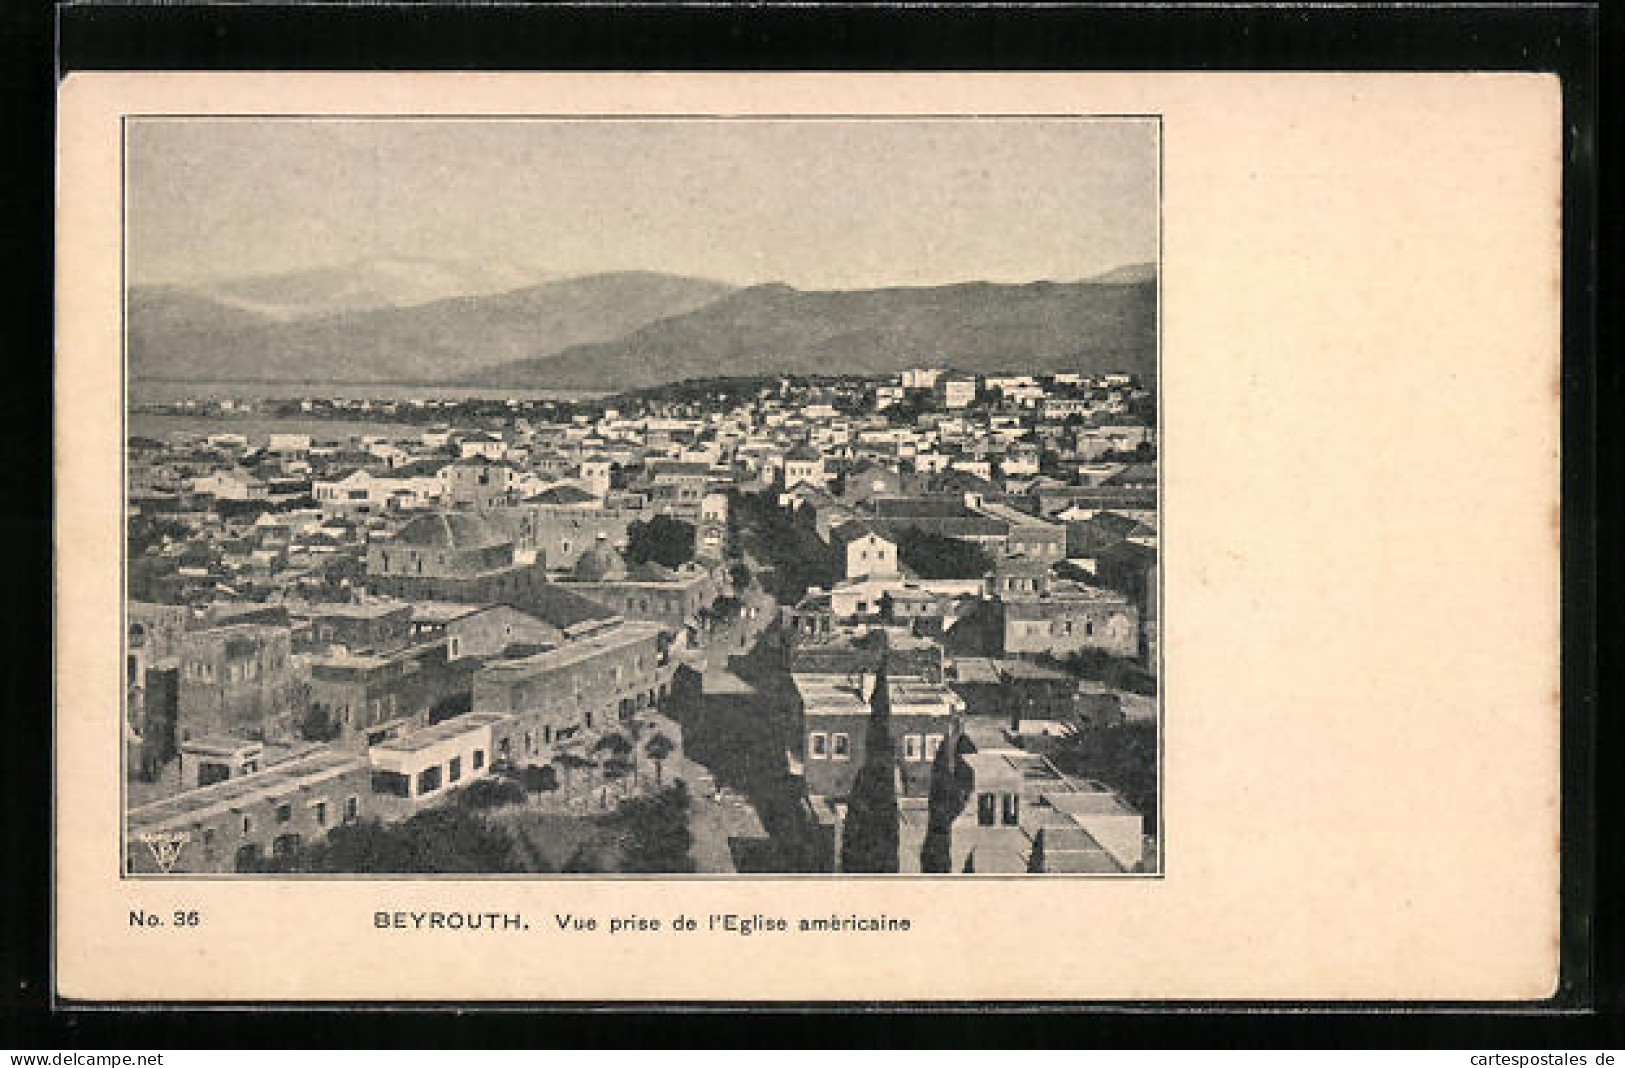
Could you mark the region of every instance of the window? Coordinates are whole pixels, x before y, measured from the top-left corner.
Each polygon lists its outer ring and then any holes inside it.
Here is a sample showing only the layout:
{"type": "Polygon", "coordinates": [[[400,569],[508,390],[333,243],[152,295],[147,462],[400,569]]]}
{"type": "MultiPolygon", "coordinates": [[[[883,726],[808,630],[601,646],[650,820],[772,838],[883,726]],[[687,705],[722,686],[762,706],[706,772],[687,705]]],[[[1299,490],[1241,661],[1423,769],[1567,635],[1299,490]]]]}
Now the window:
{"type": "Polygon", "coordinates": [[[253,824],[250,816],[244,815],[241,822],[241,833],[246,836],[252,832],[253,824]]]}
{"type": "Polygon", "coordinates": [[[922,736],[918,734],[909,734],[904,737],[904,760],[909,761],[918,761],[921,755],[922,747],[922,736]]]}
{"type": "Polygon", "coordinates": [[[831,738],[833,758],[837,760],[850,760],[849,736],[844,733],[834,733],[831,738]]]}
{"type": "Polygon", "coordinates": [[[228,779],[230,775],[230,768],[225,764],[214,762],[201,762],[198,768],[197,783],[199,787],[206,786],[228,779]]]}
{"type": "Polygon", "coordinates": [[[982,793],[978,795],[977,812],[977,817],[979,826],[994,826],[997,804],[996,795],[989,793],[982,793]]]}
{"type": "Polygon", "coordinates": [[[809,745],[808,750],[810,758],[817,759],[828,758],[828,738],[825,732],[811,732],[809,736],[809,745]]]}
{"type": "Polygon", "coordinates": [[[1019,814],[1020,800],[1018,794],[1006,793],[1002,795],[1002,820],[1003,824],[1011,826],[1017,825],[1019,821],[1019,814]]]}
{"type": "Polygon", "coordinates": [[[214,828],[205,828],[202,833],[202,847],[206,857],[214,857],[215,833],[214,828]]]}
{"type": "Polygon", "coordinates": [[[410,780],[406,775],[392,771],[376,770],[372,773],[372,789],[376,793],[405,798],[410,796],[410,780]]]}
{"type": "Polygon", "coordinates": [[[441,768],[437,765],[423,771],[418,775],[417,784],[417,793],[421,795],[439,789],[442,781],[441,768]]]}
{"type": "Polygon", "coordinates": [[[317,802],[313,805],[315,820],[318,826],[325,827],[327,824],[327,802],[323,800],[317,802]]]}
{"type": "Polygon", "coordinates": [[[448,781],[454,783],[460,780],[461,776],[461,756],[451,758],[448,764],[448,781]]]}
{"type": "Polygon", "coordinates": [[[353,823],[358,819],[359,813],[359,799],[355,796],[351,796],[346,799],[344,809],[344,823],[353,823]]]}
{"type": "Polygon", "coordinates": [[[1094,625],[1092,620],[1086,620],[1084,626],[1084,632],[1086,636],[1093,636],[1094,630],[1094,625]]]}
{"type": "MultiPolygon", "coordinates": [[[[485,752],[481,749],[477,749],[473,751],[472,768],[476,770],[483,768],[485,761],[485,752]]],[[[508,745],[505,738],[502,743],[504,748],[508,745]]]]}
{"type": "Polygon", "coordinates": [[[275,811],[277,823],[285,823],[290,821],[292,813],[291,805],[287,804],[282,804],[277,806],[275,811]]]}

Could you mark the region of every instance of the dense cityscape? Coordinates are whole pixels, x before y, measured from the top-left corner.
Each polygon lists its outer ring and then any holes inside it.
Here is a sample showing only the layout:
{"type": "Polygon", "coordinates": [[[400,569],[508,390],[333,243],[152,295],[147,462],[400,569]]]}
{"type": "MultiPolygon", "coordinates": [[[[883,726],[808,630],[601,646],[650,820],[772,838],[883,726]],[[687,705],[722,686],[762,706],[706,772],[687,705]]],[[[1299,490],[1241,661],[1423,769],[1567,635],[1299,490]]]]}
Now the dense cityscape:
{"type": "Polygon", "coordinates": [[[1154,873],[1159,870],[1157,417],[1155,383],[1131,374],[972,374],[928,366],[896,374],[709,379],[586,398],[413,397],[271,397],[246,384],[233,395],[134,405],[127,434],[125,861],[127,873],[1154,873]]]}

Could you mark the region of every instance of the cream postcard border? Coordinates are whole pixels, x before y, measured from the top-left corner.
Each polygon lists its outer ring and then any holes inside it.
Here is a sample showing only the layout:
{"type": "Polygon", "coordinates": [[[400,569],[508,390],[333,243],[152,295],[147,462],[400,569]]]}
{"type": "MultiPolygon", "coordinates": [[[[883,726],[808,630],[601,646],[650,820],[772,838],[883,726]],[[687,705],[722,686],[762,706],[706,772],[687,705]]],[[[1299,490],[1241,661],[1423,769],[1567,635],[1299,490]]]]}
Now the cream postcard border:
{"type": "Polygon", "coordinates": [[[388,1000],[1509,999],[1550,995],[1558,963],[1558,528],[1561,107],[1556,78],[1513,74],[842,75],[826,74],[141,74],[75,74],[60,90],[56,442],[55,978],[61,997],[104,1000],[388,1000]],[[1151,880],[812,879],[803,881],[127,881],[107,862],[118,842],[121,471],[119,118],[133,114],[325,112],[353,114],[1161,114],[1163,125],[1162,422],[1165,879],[1151,880]],[[677,915],[906,915],[908,934],[559,934],[553,914],[677,915]],[[517,934],[378,930],[375,912],[417,909],[523,912],[533,929],[517,934]],[[203,917],[195,930],[132,928],[129,911],[188,909],[203,917]]]}

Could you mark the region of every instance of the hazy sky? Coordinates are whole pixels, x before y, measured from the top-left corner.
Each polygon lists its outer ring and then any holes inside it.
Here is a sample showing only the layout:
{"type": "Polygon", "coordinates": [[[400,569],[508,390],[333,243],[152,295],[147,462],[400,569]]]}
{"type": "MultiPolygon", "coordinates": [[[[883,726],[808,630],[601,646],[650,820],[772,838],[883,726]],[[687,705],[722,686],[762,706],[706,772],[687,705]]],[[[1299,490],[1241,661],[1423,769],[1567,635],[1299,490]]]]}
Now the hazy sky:
{"type": "Polygon", "coordinates": [[[627,269],[662,270],[744,284],[779,280],[806,289],[970,281],[1078,280],[1125,264],[1153,262],[1157,253],[1157,129],[1148,120],[487,121],[142,120],[127,124],[128,260],[132,281],[203,281],[403,256],[489,261],[552,275],[627,269]]]}

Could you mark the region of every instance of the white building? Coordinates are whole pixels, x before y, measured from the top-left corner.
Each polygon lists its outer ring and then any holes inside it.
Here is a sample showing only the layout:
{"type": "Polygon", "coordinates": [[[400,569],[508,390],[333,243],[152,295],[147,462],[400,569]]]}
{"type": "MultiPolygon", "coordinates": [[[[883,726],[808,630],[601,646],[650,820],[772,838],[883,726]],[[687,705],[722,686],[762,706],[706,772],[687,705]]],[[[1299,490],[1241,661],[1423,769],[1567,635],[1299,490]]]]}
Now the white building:
{"type": "Polygon", "coordinates": [[[918,368],[902,372],[901,379],[901,386],[906,389],[929,389],[934,387],[938,379],[947,372],[943,368],[918,368]]]}
{"type": "Polygon", "coordinates": [[[896,543],[862,522],[851,522],[836,528],[831,532],[831,544],[842,556],[845,578],[888,577],[898,574],[898,559],[896,543]]]}

